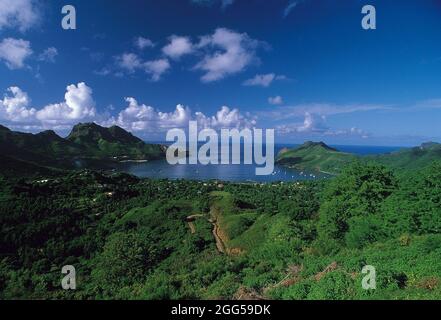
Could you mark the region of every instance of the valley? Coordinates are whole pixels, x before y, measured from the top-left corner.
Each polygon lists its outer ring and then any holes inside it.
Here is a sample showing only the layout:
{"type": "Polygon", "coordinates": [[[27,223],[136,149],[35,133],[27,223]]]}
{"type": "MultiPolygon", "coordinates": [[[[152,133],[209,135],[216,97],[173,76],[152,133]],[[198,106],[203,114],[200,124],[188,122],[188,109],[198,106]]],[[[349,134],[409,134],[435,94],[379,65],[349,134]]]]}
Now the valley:
{"type": "Polygon", "coordinates": [[[48,132],[41,143],[41,135],[23,135],[2,129],[2,133],[18,143],[8,145],[1,157],[0,194],[0,298],[43,299],[363,299],[441,299],[441,206],[439,145],[433,143],[384,155],[356,156],[341,152],[322,143],[309,143],[292,150],[283,150],[279,158],[283,165],[298,166],[304,170],[333,171],[333,178],[305,181],[243,182],[145,179],[113,170],[78,169],[56,165],[63,151],[69,160],[69,152],[78,152],[97,161],[128,152],[109,151],[107,141],[118,140],[109,143],[117,150],[125,150],[127,144],[134,157],[155,157],[161,154],[161,146],[147,145],[115,129],[109,130],[81,124],[68,139],[58,138],[48,132]],[[78,275],[76,291],[65,291],[60,286],[61,268],[65,265],[74,265],[78,275]],[[377,290],[362,290],[362,268],[367,265],[375,266],[377,274],[377,290]]]}

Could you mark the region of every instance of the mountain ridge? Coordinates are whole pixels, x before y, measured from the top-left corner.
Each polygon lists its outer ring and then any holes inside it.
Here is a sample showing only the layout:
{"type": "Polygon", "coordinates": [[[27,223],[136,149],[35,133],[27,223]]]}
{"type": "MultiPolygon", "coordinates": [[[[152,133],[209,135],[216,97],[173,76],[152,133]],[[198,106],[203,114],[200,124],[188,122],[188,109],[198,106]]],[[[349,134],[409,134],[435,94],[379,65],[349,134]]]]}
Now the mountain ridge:
{"type": "Polygon", "coordinates": [[[329,146],[322,141],[318,142],[308,141],[303,144],[295,148],[290,149],[286,148],[279,152],[276,159],[276,163],[281,165],[300,170],[315,171],[332,174],[336,174],[340,172],[341,168],[346,164],[354,160],[356,156],[348,153],[344,153],[336,149],[329,146]]]}
{"type": "Polygon", "coordinates": [[[106,168],[123,159],[144,160],[160,159],[165,157],[165,147],[157,144],[147,144],[122,128],[115,126],[106,128],[94,123],[81,123],[74,126],[66,139],[58,135],[52,130],[43,131],[35,134],[13,131],[6,127],[0,125],[0,146],[1,154],[6,157],[9,169],[11,163],[10,159],[14,159],[41,167],[69,169],[76,167],[79,159],[85,167],[93,164],[94,169],[101,164],[106,168]]]}
{"type": "Polygon", "coordinates": [[[276,162],[281,165],[301,170],[317,171],[332,174],[334,175],[340,173],[344,166],[353,161],[375,161],[379,163],[395,169],[414,169],[425,166],[434,161],[441,161],[441,144],[436,142],[427,142],[423,143],[419,146],[410,148],[404,148],[388,154],[370,155],[364,156],[342,152],[325,144],[324,142],[316,142],[308,141],[303,144],[294,148],[285,148],[277,155],[276,162]]]}

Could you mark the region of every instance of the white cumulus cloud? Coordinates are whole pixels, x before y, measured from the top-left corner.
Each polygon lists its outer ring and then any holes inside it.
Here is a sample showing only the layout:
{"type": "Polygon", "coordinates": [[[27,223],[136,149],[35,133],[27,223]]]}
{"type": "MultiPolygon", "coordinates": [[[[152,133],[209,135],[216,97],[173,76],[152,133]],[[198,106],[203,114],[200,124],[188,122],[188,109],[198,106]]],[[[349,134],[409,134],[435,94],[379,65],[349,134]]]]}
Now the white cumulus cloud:
{"type": "Polygon", "coordinates": [[[4,62],[9,69],[19,69],[25,67],[25,61],[28,57],[32,55],[33,51],[32,51],[30,42],[22,39],[6,38],[0,42],[0,60],[4,62]]]}
{"type": "Polygon", "coordinates": [[[214,34],[202,37],[198,47],[207,51],[204,57],[194,68],[205,72],[201,79],[204,82],[211,82],[220,80],[226,77],[240,72],[246,69],[249,65],[258,60],[256,54],[256,50],[259,45],[259,41],[252,39],[245,33],[240,33],[224,28],[219,28],[215,30],[214,34]]]}
{"type": "Polygon", "coordinates": [[[86,119],[92,119],[96,114],[95,103],[92,96],[92,89],[83,82],[76,85],[72,84],[66,88],[65,101],[58,103],[48,105],[37,112],[36,117],[39,120],[43,122],[51,122],[60,123],[68,122],[68,123],[86,119]]]}
{"type": "Polygon", "coordinates": [[[231,109],[225,105],[212,116],[208,116],[201,112],[192,113],[191,109],[181,104],[177,105],[174,111],[170,112],[164,112],[157,110],[151,106],[143,104],[139,104],[137,100],[131,96],[125,99],[129,105],[124,109],[115,117],[111,118],[104,123],[108,125],[116,124],[130,131],[134,131],[146,133],[153,133],[164,132],[169,129],[174,128],[187,128],[190,121],[197,121],[199,126],[203,128],[211,128],[215,129],[228,128],[235,128],[254,127],[256,124],[256,119],[252,117],[248,114],[243,116],[238,109],[231,109]]]}
{"type": "Polygon", "coordinates": [[[80,83],[67,86],[64,101],[47,105],[38,110],[30,106],[31,101],[27,94],[18,87],[10,87],[4,97],[0,102],[0,120],[12,128],[35,131],[41,129],[67,130],[78,122],[90,121],[105,126],[118,125],[132,132],[136,132],[142,136],[154,136],[158,137],[169,129],[176,128],[187,129],[190,121],[197,121],[201,128],[212,128],[217,130],[224,128],[235,128],[239,129],[255,127],[257,118],[248,113],[243,114],[236,108],[232,109],[224,105],[213,115],[206,115],[201,112],[193,113],[189,107],[178,104],[173,111],[165,112],[148,105],[139,103],[134,97],[125,98],[127,105],[115,115],[109,114],[114,108],[108,108],[104,113],[98,113],[95,107],[92,89],[84,83],[80,83]]]}
{"type": "Polygon", "coordinates": [[[5,95],[3,99],[4,100],[0,100],[0,119],[13,122],[27,122],[32,121],[35,115],[36,111],[34,108],[29,108],[30,100],[26,92],[23,92],[20,88],[16,87],[10,87],[7,91],[11,95],[5,95]]]}
{"type": "Polygon", "coordinates": [[[193,45],[190,38],[189,37],[185,37],[173,35],[169,39],[169,44],[166,45],[162,50],[165,55],[173,59],[179,59],[181,56],[189,54],[193,52],[193,45]]]}
{"type": "Polygon", "coordinates": [[[177,105],[175,111],[167,113],[155,110],[153,107],[138,103],[136,99],[132,97],[129,97],[125,99],[128,104],[128,106],[118,114],[117,118],[113,119],[113,123],[118,125],[131,131],[144,131],[148,133],[153,133],[170,128],[179,127],[183,127],[187,125],[191,117],[191,111],[182,105],[177,105]]]}
{"type": "Polygon", "coordinates": [[[124,53],[121,55],[116,57],[116,60],[117,66],[126,71],[130,72],[130,73],[141,67],[142,63],[140,59],[137,54],[131,53],[124,53]]]}
{"type": "Polygon", "coordinates": [[[195,114],[198,124],[205,128],[221,129],[224,128],[238,128],[236,129],[245,128],[253,128],[256,124],[256,119],[248,114],[244,116],[240,113],[239,109],[231,109],[226,106],[222,106],[220,110],[213,116],[209,117],[205,116],[202,112],[198,112],[195,114]]]}
{"type": "Polygon", "coordinates": [[[168,60],[166,59],[157,59],[159,60],[148,61],[143,64],[145,72],[151,75],[151,80],[154,81],[158,81],[160,80],[162,75],[170,69],[170,64],[168,60]]]}
{"type": "Polygon", "coordinates": [[[38,23],[40,19],[40,13],[37,7],[37,2],[34,0],[0,0],[0,31],[5,28],[16,28],[23,32],[29,29],[38,23]]]}

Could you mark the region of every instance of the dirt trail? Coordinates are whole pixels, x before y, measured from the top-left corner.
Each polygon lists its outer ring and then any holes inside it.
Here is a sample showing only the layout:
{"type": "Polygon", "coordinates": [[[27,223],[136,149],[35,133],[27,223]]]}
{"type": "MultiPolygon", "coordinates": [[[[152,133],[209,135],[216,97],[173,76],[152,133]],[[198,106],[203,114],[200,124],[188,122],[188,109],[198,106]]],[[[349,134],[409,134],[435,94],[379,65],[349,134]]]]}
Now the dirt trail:
{"type": "Polygon", "coordinates": [[[192,235],[196,233],[196,229],[194,223],[195,219],[200,217],[204,217],[206,215],[200,214],[196,214],[186,217],[186,221],[190,229],[192,235]]]}
{"type": "MultiPolygon", "coordinates": [[[[209,222],[213,225],[212,233],[216,243],[216,247],[219,253],[228,254],[228,250],[223,239],[222,233],[218,224],[218,218],[220,214],[220,210],[216,205],[212,205],[210,209],[210,217],[209,222]]],[[[190,229],[191,234],[196,234],[196,229],[194,221],[198,218],[207,216],[203,214],[195,214],[189,216],[185,219],[190,229]]]]}
{"type": "Polygon", "coordinates": [[[215,239],[217,249],[219,252],[224,254],[227,253],[225,242],[222,238],[219,225],[218,224],[219,208],[213,205],[210,210],[211,220],[213,227],[212,233],[215,239]]]}
{"type": "Polygon", "coordinates": [[[193,222],[188,222],[188,225],[190,229],[191,233],[191,234],[195,234],[196,233],[196,229],[193,222]]]}
{"type": "Polygon", "coordinates": [[[225,254],[225,245],[223,241],[219,235],[219,227],[216,221],[212,223],[213,225],[213,230],[212,232],[215,239],[216,243],[217,250],[221,253],[225,254]]]}

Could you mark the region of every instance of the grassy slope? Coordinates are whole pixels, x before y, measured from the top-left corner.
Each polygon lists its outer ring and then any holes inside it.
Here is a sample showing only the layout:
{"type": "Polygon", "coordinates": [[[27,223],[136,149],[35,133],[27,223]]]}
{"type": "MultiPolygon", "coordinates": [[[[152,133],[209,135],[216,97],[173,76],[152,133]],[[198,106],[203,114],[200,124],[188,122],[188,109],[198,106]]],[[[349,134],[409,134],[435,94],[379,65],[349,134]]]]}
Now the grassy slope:
{"type": "Polygon", "coordinates": [[[322,256],[311,253],[305,254],[302,264],[302,270],[299,274],[286,275],[290,280],[277,287],[273,288],[268,294],[272,297],[278,299],[389,299],[441,299],[440,281],[441,277],[441,264],[440,260],[441,254],[441,236],[436,234],[431,236],[416,236],[405,240],[397,239],[372,244],[362,249],[344,249],[335,255],[326,255],[322,256]],[[361,271],[364,265],[370,265],[376,267],[376,290],[363,290],[361,285],[364,275],[361,271]],[[328,268],[328,272],[323,271],[328,268]]]}
{"type": "Polygon", "coordinates": [[[376,161],[393,168],[402,169],[417,169],[425,167],[430,164],[434,161],[441,159],[441,144],[432,143],[428,143],[421,146],[402,150],[388,154],[384,155],[380,155],[368,157],[370,159],[376,161]]]}
{"type": "MultiPolygon", "coordinates": [[[[79,225],[88,232],[74,240],[50,241],[44,244],[44,254],[40,257],[35,251],[38,263],[32,263],[26,268],[37,268],[29,274],[46,283],[59,283],[59,270],[48,273],[51,264],[43,264],[46,255],[52,255],[53,243],[63,243],[54,256],[59,266],[65,264],[78,254],[80,260],[73,260],[85,278],[76,292],[55,291],[33,291],[23,282],[23,297],[39,298],[43,296],[65,298],[67,294],[73,294],[72,298],[96,298],[181,299],[202,298],[206,299],[231,298],[242,290],[248,298],[255,296],[285,299],[398,299],[440,298],[441,260],[441,235],[414,236],[378,242],[360,249],[342,248],[338,253],[320,254],[312,244],[300,239],[292,220],[286,214],[267,211],[259,213],[237,201],[233,186],[231,192],[204,190],[209,196],[211,206],[216,206],[218,210],[218,222],[225,235],[226,245],[230,250],[237,248],[232,254],[224,255],[217,252],[212,233],[212,225],[208,220],[208,215],[195,220],[196,234],[191,233],[185,220],[187,216],[210,211],[201,207],[202,198],[192,196],[175,198],[165,194],[169,188],[172,195],[177,195],[179,190],[188,190],[188,182],[164,182],[115,180],[115,187],[111,187],[112,179],[96,176],[72,174],[72,178],[59,180],[50,196],[61,201],[67,199],[76,211],[70,214],[72,221],[83,219],[79,225]],[[123,268],[124,276],[117,275],[111,282],[103,283],[101,276],[115,271],[115,266],[106,262],[99,264],[102,251],[101,246],[115,236],[134,233],[145,239],[152,247],[151,252],[158,260],[152,269],[142,268],[140,276],[133,277],[134,283],[120,284],[118,279],[128,277],[135,269],[129,264],[123,268]],[[125,194],[126,186],[139,189],[143,196],[152,192],[152,198],[140,198],[127,208],[124,204],[101,215],[103,208],[110,203],[106,191],[113,191],[116,198],[125,194]],[[377,290],[369,292],[361,290],[361,267],[367,264],[377,267],[377,290]],[[88,258],[76,250],[81,241],[85,244],[84,250],[90,246],[97,246],[95,253],[88,258]],[[93,186],[97,182],[108,185],[110,189],[97,189],[93,186]],[[328,272],[324,272],[330,264],[336,267],[328,272]],[[77,195],[72,191],[81,192],[77,195]]],[[[36,220],[22,223],[9,222],[10,212],[4,217],[11,226],[25,228],[17,234],[33,232],[50,235],[49,239],[53,239],[53,233],[45,233],[43,228],[53,228],[49,220],[42,220],[41,214],[49,214],[51,209],[34,212],[36,220]]],[[[20,288],[14,277],[4,289],[9,294],[18,295],[14,288],[20,288]]],[[[49,186],[37,185],[31,190],[43,192],[49,186]]],[[[58,234],[69,235],[62,230],[71,224],[70,219],[63,228],[59,228],[58,234]]],[[[201,189],[201,184],[193,183],[194,195],[201,189]]],[[[1,267],[8,273],[13,264],[1,267]]],[[[63,219],[62,215],[54,213],[53,219],[63,219]]],[[[28,274],[20,272],[20,277],[26,280],[28,274]]],[[[118,179],[130,179],[128,175],[118,179]]],[[[125,265],[125,261],[113,261],[125,265]]],[[[121,248],[122,255],[127,248],[121,248]]]]}
{"type": "Polygon", "coordinates": [[[338,174],[345,165],[355,160],[368,161],[374,161],[395,169],[401,169],[412,170],[425,167],[434,161],[441,160],[441,144],[435,143],[426,143],[419,147],[407,148],[389,154],[366,156],[362,157],[332,149],[321,143],[312,143],[308,142],[298,148],[285,150],[279,154],[276,161],[280,164],[301,170],[319,171],[334,174],[338,174]]]}
{"type": "Polygon", "coordinates": [[[216,216],[222,235],[222,239],[227,248],[227,250],[233,254],[243,253],[248,252],[260,244],[264,239],[266,229],[268,225],[267,222],[268,218],[265,214],[260,215],[251,210],[241,210],[235,206],[233,196],[227,192],[216,191],[211,193],[213,203],[212,205],[217,208],[217,216],[216,216]]]}
{"type": "MultiPolygon", "coordinates": [[[[267,214],[256,214],[249,210],[242,210],[235,206],[232,194],[225,192],[212,192],[213,203],[219,210],[218,221],[226,237],[226,246],[233,252],[239,252],[242,258],[246,257],[251,261],[255,261],[257,270],[243,272],[243,283],[254,288],[260,294],[268,298],[283,299],[432,299],[441,299],[441,288],[440,284],[441,274],[441,235],[405,237],[372,244],[360,249],[342,249],[339,253],[322,255],[307,247],[298,247],[295,239],[288,240],[286,236],[290,233],[287,217],[282,214],[271,215],[267,214]],[[364,275],[360,272],[364,265],[373,265],[377,270],[377,290],[367,291],[362,289],[361,284],[364,275]],[[274,268],[272,272],[260,270],[266,261],[292,261],[287,270],[274,268]]],[[[239,259],[237,254],[229,254],[234,258],[239,259]]]]}
{"type": "Polygon", "coordinates": [[[288,150],[279,154],[277,158],[277,163],[300,170],[315,171],[319,171],[327,173],[335,174],[340,172],[343,166],[356,159],[356,156],[348,153],[339,152],[339,151],[320,144],[306,144],[294,149],[288,150]]]}

